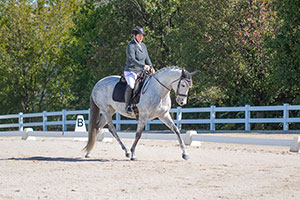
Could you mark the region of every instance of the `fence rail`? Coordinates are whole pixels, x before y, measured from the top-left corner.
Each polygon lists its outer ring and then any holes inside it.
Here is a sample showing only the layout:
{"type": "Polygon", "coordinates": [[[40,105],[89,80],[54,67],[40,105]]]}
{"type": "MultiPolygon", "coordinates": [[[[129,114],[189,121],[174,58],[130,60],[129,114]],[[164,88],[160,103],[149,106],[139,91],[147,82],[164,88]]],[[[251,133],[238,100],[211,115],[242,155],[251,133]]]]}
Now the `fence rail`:
{"type": "MultiPolygon", "coordinates": [[[[294,123],[300,123],[300,117],[289,117],[289,113],[292,111],[300,111],[300,105],[292,105],[285,104],[277,106],[254,106],[246,105],[242,107],[216,107],[214,106],[202,108],[183,108],[179,107],[171,109],[170,112],[176,114],[174,121],[181,130],[182,125],[203,124],[209,124],[209,131],[216,131],[216,124],[244,124],[244,131],[248,132],[251,131],[251,124],[260,123],[277,123],[282,124],[282,131],[289,131],[289,124],[294,123]],[[261,112],[279,111],[282,112],[280,117],[274,118],[251,118],[251,112],[261,112]],[[209,113],[209,118],[201,119],[183,119],[183,113],[209,113]],[[219,113],[234,112],[243,113],[244,117],[242,118],[217,118],[217,113],[219,113]]],[[[23,113],[7,115],[0,115],[0,130],[6,128],[18,128],[19,131],[23,131],[24,127],[42,127],[42,131],[47,131],[49,126],[61,126],[61,131],[67,131],[67,125],[75,125],[76,120],[68,120],[68,115],[88,115],[87,119],[84,121],[88,124],[89,122],[89,110],[77,110],[73,111],[61,110],[63,111],[51,112],[45,111],[41,113],[23,113]],[[33,122],[26,122],[25,118],[30,119],[37,118],[41,121],[33,122]],[[13,119],[19,123],[1,123],[5,120],[9,120],[13,119]],[[51,120],[47,119],[51,116],[58,118],[59,119],[51,120]]],[[[120,113],[116,113],[115,118],[113,121],[118,131],[122,130],[120,125],[137,124],[137,120],[121,119],[120,113]]],[[[163,123],[159,120],[152,120],[147,122],[145,129],[147,130],[151,130],[151,125],[163,123]]],[[[300,131],[300,130],[293,130],[296,131],[300,131]]]]}

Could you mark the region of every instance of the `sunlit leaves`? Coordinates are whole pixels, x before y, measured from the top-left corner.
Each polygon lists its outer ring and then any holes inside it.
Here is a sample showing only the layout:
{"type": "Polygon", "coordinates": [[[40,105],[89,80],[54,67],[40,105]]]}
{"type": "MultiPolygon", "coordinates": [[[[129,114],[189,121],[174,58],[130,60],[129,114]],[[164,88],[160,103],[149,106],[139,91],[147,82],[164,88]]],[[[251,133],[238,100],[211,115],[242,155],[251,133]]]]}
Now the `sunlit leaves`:
{"type": "Polygon", "coordinates": [[[67,58],[63,58],[63,50],[65,46],[71,40],[69,29],[72,25],[72,17],[76,1],[69,1],[65,3],[62,1],[30,1],[23,0],[19,1],[7,1],[2,8],[0,24],[0,46],[2,55],[0,64],[1,72],[1,76],[7,78],[1,78],[2,92],[7,94],[0,97],[2,102],[6,102],[6,104],[2,104],[1,112],[28,112],[41,111],[44,109],[59,109],[64,107],[72,97],[68,83],[72,71],[71,66],[64,66],[62,60],[67,58]]]}

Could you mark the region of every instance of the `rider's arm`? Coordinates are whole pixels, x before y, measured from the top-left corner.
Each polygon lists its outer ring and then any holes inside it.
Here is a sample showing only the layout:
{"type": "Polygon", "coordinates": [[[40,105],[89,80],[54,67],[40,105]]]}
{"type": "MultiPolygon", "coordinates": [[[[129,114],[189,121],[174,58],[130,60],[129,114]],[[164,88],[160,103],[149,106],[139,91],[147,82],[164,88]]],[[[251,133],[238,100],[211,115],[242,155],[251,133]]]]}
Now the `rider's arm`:
{"type": "Polygon", "coordinates": [[[144,47],[146,51],[146,58],[145,63],[146,65],[150,65],[152,69],[152,64],[148,53],[146,45],[144,45],[144,47]]]}

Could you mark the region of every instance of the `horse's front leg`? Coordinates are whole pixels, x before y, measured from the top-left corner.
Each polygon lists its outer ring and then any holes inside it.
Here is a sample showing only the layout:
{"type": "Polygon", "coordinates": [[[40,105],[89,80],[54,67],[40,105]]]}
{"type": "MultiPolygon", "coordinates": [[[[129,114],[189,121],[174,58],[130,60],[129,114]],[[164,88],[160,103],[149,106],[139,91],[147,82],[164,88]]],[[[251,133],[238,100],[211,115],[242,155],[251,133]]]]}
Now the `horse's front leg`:
{"type": "Polygon", "coordinates": [[[138,123],[136,135],[135,140],[131,148],[131,160],[136,160],[135,153],[135,149],[138,142],[141,137],[143,131],[146,123],[146,120],[141,120],[141,117],[138,123]]]}
{"type": "Polygon", "coordinates": [[[184,143],[180,135],[180,131],[179,130],[172,119],[169,113],[166,113],[158,118],[176,134],[181,148],[183,152],[182,154],[182,158],[186,160],[190,159],[189,158],[188,154],[185,147],[184,143]]]}
{"type": "Polygon", "coordinates": [[[116,130],[114,125],[113,124],[112,117],[111,115],[107,113],[103,113],[105,116],[108,126],[108,128],[110,132],[118,142],[121,146],[121,147],[125,152],[125,156],[128,157],[130,156],[129,150],[127,149],[119,137],[116,130]]]}

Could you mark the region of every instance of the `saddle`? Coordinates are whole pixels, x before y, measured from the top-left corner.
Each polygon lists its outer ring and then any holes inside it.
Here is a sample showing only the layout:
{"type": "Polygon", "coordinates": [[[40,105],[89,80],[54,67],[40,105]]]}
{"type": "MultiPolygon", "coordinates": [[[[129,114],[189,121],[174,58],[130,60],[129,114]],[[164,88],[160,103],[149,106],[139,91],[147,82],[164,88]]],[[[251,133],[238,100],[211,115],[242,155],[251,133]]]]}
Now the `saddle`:
{"type": "MultiPolygon", "coordinates": [[[[123,76],[119,79],[121,80],[115,85],[113,92],[113,100],[117,102],[125,102],[125,92],[127,85],[127,83],[124,77],[123,76]]],[[[133,90],[132,99],[131,97],[130,104],[133,105],[138,104],[140,99],[142,87],[143,87],[145,80],[147,76],[146,74],[142,73],[137,78],[134,89],[133,90]]]]}

